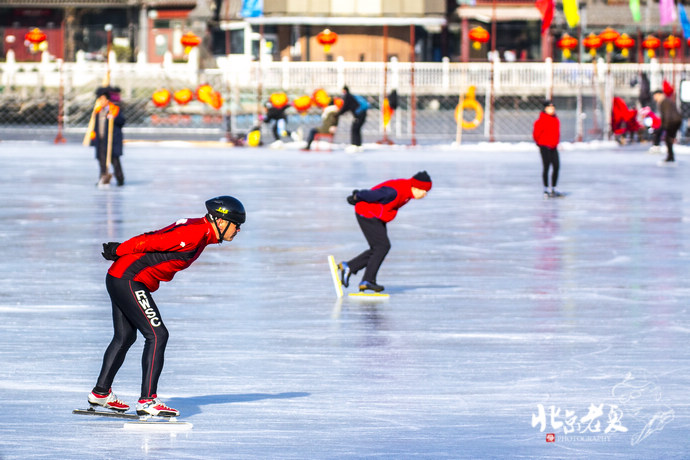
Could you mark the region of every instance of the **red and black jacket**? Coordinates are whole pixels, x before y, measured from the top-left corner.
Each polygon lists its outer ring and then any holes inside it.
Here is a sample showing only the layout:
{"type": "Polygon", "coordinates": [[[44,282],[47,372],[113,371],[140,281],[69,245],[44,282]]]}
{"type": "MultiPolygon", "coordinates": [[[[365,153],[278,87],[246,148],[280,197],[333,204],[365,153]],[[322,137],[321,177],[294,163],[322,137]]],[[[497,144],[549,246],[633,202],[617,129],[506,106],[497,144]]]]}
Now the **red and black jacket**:
{"type": "Polygon", "coordinates": [[[198,258],[208,244],[215,244],[219,242],[211,222],[204,218],[182,219],[171,225],[159,230],[145,233],[127,240],[118,246],[116,252],[119,257],[111,266],[107,273],[117,278],[128,279],[144,283],[151,292],[157,290],[161,281],[171,281],[175,273],[188,267],[198,258]]]}
{"type": "Polygon", "coordinates": [[[357,192],[358,199],[363,200],[356,203],[355,208],[355,212],[359,215],[366,218],[377,218],[385,222],[390,222],[396,217],[398,209],[407,203],[413,197],[411,189],[412,185],[411,179],[397,179],[384,182],[374,187],[370,190],[361,190],[357,192]]]}

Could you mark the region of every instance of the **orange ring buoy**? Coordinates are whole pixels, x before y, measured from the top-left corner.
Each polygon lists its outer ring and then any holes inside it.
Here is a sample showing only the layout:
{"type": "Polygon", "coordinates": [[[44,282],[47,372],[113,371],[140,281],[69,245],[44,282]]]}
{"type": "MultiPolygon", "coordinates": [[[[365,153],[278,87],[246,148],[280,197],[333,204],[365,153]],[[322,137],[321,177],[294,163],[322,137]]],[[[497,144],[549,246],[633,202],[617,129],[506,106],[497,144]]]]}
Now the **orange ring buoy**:
{"type": "Polygon", "coordinates": [[[463,129],[470,130],[477,128],[482,122],[483,118],[483,110],[480,104],[473,98],[468,98],[463,100],[462,106],[458,105],[455,110],[455,116],[456,124],[459,120],[460,116],[460,108],[462,108],[462,111],[467,110],[471,110],[475,112],[475,116],[473,120],[467,121],[463,118],[461,123],[463,129]]]}

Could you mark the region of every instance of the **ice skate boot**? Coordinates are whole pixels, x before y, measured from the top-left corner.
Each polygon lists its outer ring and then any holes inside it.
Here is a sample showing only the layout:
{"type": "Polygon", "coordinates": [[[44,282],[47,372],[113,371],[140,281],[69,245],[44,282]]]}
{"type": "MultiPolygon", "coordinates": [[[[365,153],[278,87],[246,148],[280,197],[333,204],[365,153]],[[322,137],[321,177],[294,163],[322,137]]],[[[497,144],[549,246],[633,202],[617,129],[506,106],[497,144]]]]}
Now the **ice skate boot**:
{"type": "Polygon", "coordinates": [[[359,285],[360,292],[367,291],[365,290],[370,290],[376,292],[380,292],[384,290],[384,287],[375,283],[367,281],[362,281],[359,285]]]}
{"type": "Polygon", "coordinates": [[[343,262],[339,263],[338,265],[338,269],[340,276],[341,282],[344,287],[348,287],[349,285],[349,279],[351,275],[351,272],[349,267],[347,263],[343,261],[343,262]]]}
{"type": "Polygon", "coordinates": [[[550,198],[561,198],[565,195],[556,190],[553,190],[549,195],[550,198]]]}
{"type": "Polygon", "coordinates": [[[120,412],[124,412],[128,410],[130,406],[118,399],[116,395],[110,389],[108,393],[104,395],[96,393],[92,391],[88,397],[88,402],[92,407],[99,406],[116,411],[120,412]]]}
{"type": "Polygon", "coordinates": [[[167,406],[156,397],[158,396],[154,394],[151,398],[140,399],[137,404],[136,409],[137,414],[143,416],[147,415],[165,417],[175,417],[179,416],[179,411],[167,406]]]}

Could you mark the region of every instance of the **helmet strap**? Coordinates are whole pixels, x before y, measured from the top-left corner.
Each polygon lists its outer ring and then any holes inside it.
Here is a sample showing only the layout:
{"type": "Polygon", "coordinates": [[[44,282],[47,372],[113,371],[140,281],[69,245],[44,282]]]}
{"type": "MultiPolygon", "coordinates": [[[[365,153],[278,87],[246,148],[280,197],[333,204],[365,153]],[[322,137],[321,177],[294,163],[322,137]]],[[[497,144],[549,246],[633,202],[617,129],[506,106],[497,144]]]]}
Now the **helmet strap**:
{"type": "Polygon", "coordinates": [[[229,228],[229,221],[226,221],[228,224],[222,232],[221,231],[218,224],[218,220],[214,215],[213,217],[210,213],[206,215],[208,216],[208,218],[212,221],[219,235],[219,245],[220,243],[221,245],[224,240],[224,236],[228,229],[229,228]]]}

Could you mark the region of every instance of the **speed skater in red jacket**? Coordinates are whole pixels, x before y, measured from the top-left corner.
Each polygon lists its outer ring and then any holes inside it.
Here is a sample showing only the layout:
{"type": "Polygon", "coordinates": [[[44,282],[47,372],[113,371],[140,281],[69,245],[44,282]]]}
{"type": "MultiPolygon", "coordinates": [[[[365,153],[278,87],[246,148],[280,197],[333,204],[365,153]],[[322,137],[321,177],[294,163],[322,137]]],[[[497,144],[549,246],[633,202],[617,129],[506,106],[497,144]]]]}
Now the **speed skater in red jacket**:
{"type": "Polygon", "coordinates": [[[544,189],[544,197],[558,197],[562,196],[556,189],[559,173],[560,164],[559,155],[557,148],[560,138],[560,122],[555,113],[555,107],[551,100],[546,100],[543,104],[543,109],[533,127],[533,139],[539,148],[543,165],[542,178],[544,189]],[[551,183],[549,188],[548,175],[550,167],[552,168],[551,183]]]}
{"type": "Polygon", "coordinates": [[[190,266],[201,254],[207,245],[233,240],[247,216],[241,201],[229,196],[221,196],[206,201],[207,215],[201,218],[182,219],[162,229],[142,234],[121,243],[103,243],[103,257],[113,262],[106,277],[106,285],[112,304],[114,335],[104,354],[102,366],[97,382],[88,398],[90,404],[121,412],[128,410],[129,406],[117,398],[111,389],[112,383],[139,331],[145,338],[142,360],[142,376],[141,395],[136,411],[140,415],[177,416],[180,412],[167,406],[157,399],[157,385],[163,367],[165,350],[169,334],[151,294],[157,290],[161,281],[170,281],[177,272],[190,266]]]}
{"type": "Polygon", "coordinates": [[[387,181],[377,185],[369,190],[354,190],[347,200],[350,204],[355,205],[355,212],[358,223],[370,247],[352,260],[340,262],[338,267],[342,283],[345,287],[349,286],[349,277],[365,267],[365,272],[359,286],[360,291],[371,290],[377,292],[384,290],[383,286],[377,284],[377,273],[391,246],[387,233],[386,224],[395,218],[399,209],[412,199],[423,199],[432,186],[431,178],[426,171],[421,171],[409,179],[396,179],[387,181]]]}

